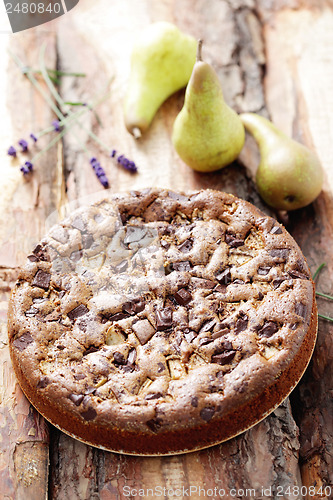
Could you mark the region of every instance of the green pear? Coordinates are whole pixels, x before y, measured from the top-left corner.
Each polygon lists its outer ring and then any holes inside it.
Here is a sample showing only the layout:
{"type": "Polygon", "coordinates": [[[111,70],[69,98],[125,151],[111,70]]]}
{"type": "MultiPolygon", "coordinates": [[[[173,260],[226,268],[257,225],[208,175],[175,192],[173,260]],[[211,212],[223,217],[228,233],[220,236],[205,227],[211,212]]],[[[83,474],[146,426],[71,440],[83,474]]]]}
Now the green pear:
{"type": "Polygon", "coordinates": [[[206,62],[202,61],[201,54],[202,41],[199,41],[196,62],[193,68],[191,77],[186,89],[184,106],[176,118],[173,128],[172,139],[175,150],[183,161],[194,170],[204,172],[215,171],[233,162],[238,156],[244,144],[245,138],[245,132],[244,127],[237,113],[226,104],[218,77],[212,66],[206,62]]]}
{"type": "Polygon", "coordinates": [[[243,113],[240,117],[246,129],[255,139],[259,147],[261,158],[256,174],[256,182],[259,194],[267,204],[276,209],[289,211],[305,207],[315,200],[321,191],[323,182],[323,170],[320,162],[316,154],[303,145],[297,142],[286,135],[267,119],[254,113],[243,113]]]}
{"type": "Polygon", "coordinates": [[[149,127],[157,111],[163,102],[172,94],[186,86],[191,75],[196,56],[196,39],[180,31],[174,24],[167,22],[157,22],[148,26],[137,41],[135,47],[132,52],[130,77],[124,105],[125,123],[127,130],[137,138],[141,136],[149,127]]]}

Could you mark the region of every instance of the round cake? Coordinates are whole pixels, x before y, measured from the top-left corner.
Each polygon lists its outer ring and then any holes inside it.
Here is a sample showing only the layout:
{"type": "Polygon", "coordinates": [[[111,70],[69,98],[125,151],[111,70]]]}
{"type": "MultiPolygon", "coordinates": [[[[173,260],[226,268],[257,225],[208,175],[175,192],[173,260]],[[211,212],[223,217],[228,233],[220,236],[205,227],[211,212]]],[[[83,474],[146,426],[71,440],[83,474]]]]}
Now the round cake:
{"type": "Polygon", "coordinates": [[[14,288],[10,302],[8,326],[12,361],[19,382],[28,399],[44,417],[61,430],[91,445],[121,453],[141,455],[160,455],[189,452],[222,442],[248,429],[273,411],[288,395],[300,379],[310,359],[316,339],[317,319],[314,285],[305,259],[295,241],[281,225],[249,203],[226,193],[210,190],[182,193],[159,189],[147,189],[112,196],[75,211],[66,219],[53,227],[27,258],[14,288]]]}

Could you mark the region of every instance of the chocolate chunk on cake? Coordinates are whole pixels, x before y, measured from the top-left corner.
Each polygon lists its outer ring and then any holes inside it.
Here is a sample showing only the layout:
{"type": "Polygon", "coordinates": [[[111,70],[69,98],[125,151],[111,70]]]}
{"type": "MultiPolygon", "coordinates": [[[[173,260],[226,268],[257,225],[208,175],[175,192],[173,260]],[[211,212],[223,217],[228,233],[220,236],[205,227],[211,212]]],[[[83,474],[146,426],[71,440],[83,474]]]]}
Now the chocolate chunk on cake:
{"type": "Polygon", "coordinates": [[[304,256],[285,228],[250,204],[229,194],[210,190],[182,193],[158,189],[139,191],[116,195],[79,209],[52,229],[28,257],[13,291],[10,302],[8,326],[12,361],[17,377],[26,396],[43,416],[63,431],[89,444],[116,452],[141,455],[175,454],[201,449],[226,440],[248,429],[274,410],[288,395],[300,379],[310,359],[316,339],[317,315],[313,283],[304,256]]]}

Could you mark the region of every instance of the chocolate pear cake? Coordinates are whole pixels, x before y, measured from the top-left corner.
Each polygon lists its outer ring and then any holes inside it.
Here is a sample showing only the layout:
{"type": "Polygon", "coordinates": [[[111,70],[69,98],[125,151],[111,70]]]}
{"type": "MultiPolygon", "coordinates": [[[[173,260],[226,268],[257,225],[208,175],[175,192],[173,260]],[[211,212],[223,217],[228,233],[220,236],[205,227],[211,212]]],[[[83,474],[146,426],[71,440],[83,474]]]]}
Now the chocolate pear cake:
{"type": "Polygon", "coordinates": [[[28,399],[49,422],[70,435],[94,446],[121,453],[140,455],[161,455],[189,452],[222,442],[248,429],[273,411],[295,387],[309,362],[316,341],[317,319],[314,286],[306,261],[300,249],[284,227],[249,203],[226,193],[210,190],[182,193],[159,189],[148,189],[111,196],[75,211],[67,218],[53,227],[27,258],[14,288],[10,302],[8,325],[12,362],[19,382],[28,399]]]}

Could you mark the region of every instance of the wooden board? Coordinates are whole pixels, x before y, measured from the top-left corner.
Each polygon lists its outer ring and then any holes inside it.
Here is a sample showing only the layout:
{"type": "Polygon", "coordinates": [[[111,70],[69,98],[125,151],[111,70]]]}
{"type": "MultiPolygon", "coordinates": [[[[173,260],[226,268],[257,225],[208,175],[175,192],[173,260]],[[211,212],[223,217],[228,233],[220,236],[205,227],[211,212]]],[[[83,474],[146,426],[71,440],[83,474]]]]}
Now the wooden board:
{"type": "MultiPolygon", "coordinates": [[[[154,185],[178,189],[211,187],[234,193],[272,214],[257,194],[253,178],[258,159],[256,147],[249,139],[238,163],[213,174],[196,174],[180,161],[172,147],[170,139],[173,121],[182,106],[184,92],[180,91],[166,101],[157,114],[149,131],[140,141],[135,141],[124,128],[122,104],[129,76],[129,61],[131,50],[140,31],[151,22],[162,20],[174,22],[184,31],[204,40],[204,56],[217,70],[228,102],[238,111],[253,111],[269,115],[283,130],[317,151],[325,168],[325,185],[322,193],[313,205],[284,217],[283,222],[299,243],[313,272],[323,261],[327,264],[318,281],[318,290],[332,294],[333,192],[333,176],[331,139],[333,126],[331,92],[333,76],[333,8],[330,1],[287,0],[276,2],[265,0],[182,0],[178,2],[145,0],[81,0],[78,6],[58,21],[16,35],[0,37],[1,53],[1,109],[5,110],[0,121],[2,192],[0,200],[0,356],[1,367],[0,414],[0,498],[51,499],[118,499],[139,496],[138,489],[163,491],[164,498],[173,498],[177,489],[199,499],[208,490],[213,498],[302,498],[301,487],[305,498],[331,498],[327,495],[314,494],[310,487],[320,488],[332,483],[332,367],[332,324],[321,319],[316,351],[306,374],[292,396],[265,420],[239,437],[204,451],[179,456],[160,458],[127,457],[92,448],[69,437],[50,426],[31,408],[18,387],[10,365],[6,328],[6,310],[10,289],[25,255],[44,233],[48,217],[61,217],[70,206],[80,205],[102,189],[89,164],[89,157],[98,156],[107,173],[112,192],[154,185]],[[8,48],[28,65],[38,67],[39,49],[46,42],[47,67],[86,73],[87,77],[62,77],[60,92],[64,100],[90,102],[108,89],[110,95],[97,108],[100,125],[93,113],[87,111],[82,120],[84,131],[78,125],[56,146],[39,159],[31,180],[24,180],[19,170],[20,160],[12,161],[5,153],[10,144],[50,124],[54,116],[42,98],[19,71],[8,52],[8,48]],[[130,175],[108,157],[113,148],[135,161],[139,168],[138,174],[130,175]],[[105,150],[90,139],[87,130],[95,132],[107,146],[105,150]]],[[[319,298],[318,303],[321,314],[333,315],[330,302],[319,298]]],[[[145,498],[155,498],[150,490],[145,498]]]]}

